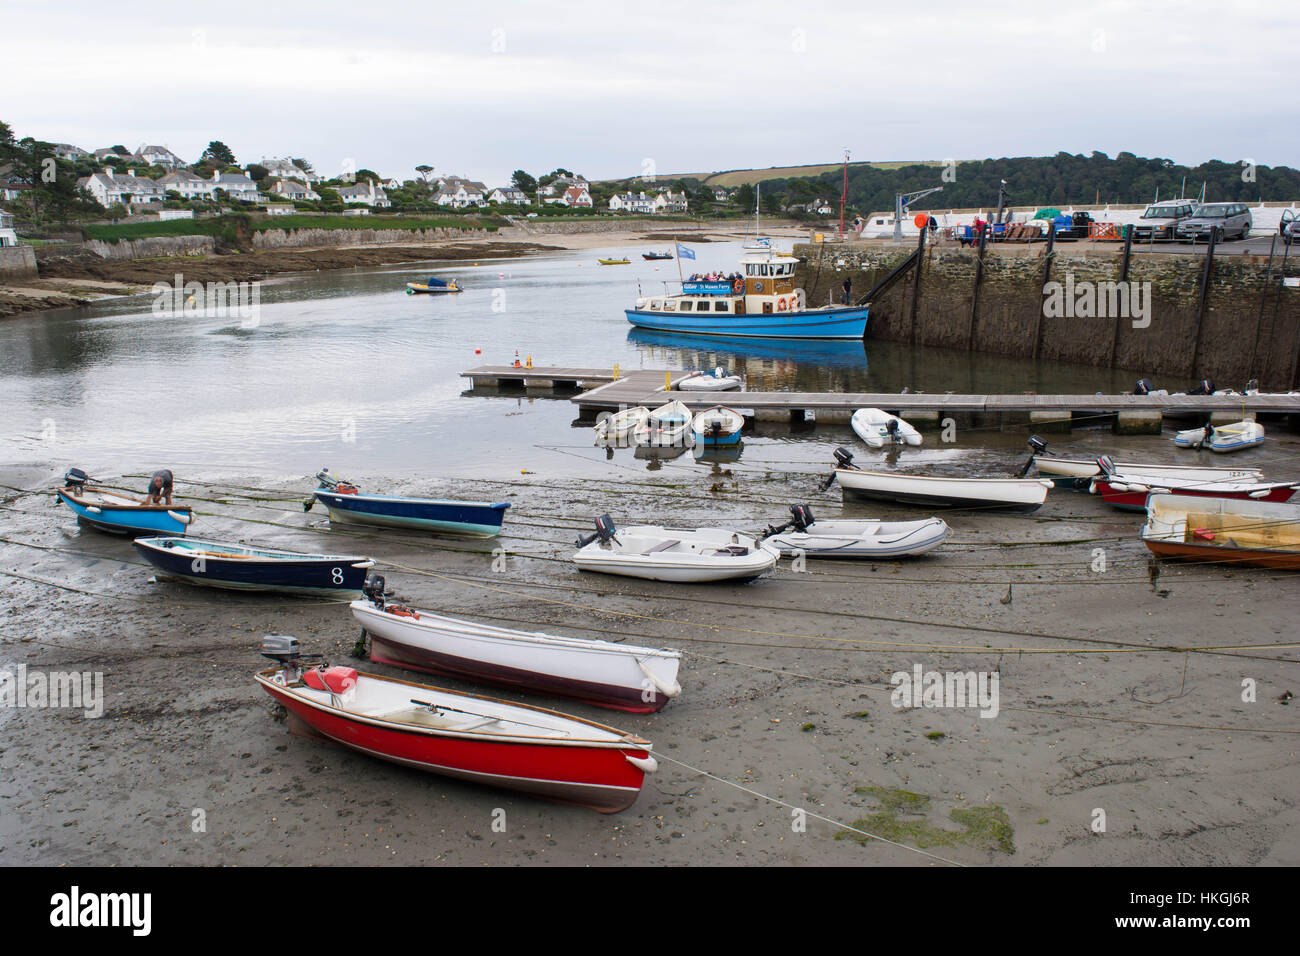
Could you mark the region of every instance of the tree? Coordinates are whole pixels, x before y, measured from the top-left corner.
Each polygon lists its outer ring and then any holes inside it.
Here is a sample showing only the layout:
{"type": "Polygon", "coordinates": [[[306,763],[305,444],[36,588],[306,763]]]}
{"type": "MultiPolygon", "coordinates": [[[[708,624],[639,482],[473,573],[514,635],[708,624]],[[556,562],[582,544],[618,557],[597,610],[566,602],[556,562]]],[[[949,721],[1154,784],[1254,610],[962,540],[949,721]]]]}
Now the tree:
{"type": "Polygon", "coordinates": [[[434,170],[433,166],[426,164],[422,164],[415,167],[415,171],[419,174],[426,185],[430,183],[431,174],[434,170]]]}
{"type": "Polygon", "coordinates": [[[311,163],[302,158],[292,158],[291,162],[306,173],[313,176],[315,173],[314,169],[311,163]]]}
{"type": "Polygon", "coordinates": [[[269,176],[269,170],[265,167],[259,164],[249,164],[246,168],[247,175],[255,182],[260,182],[269,176]]]}
{"type": "Polygon", "coordinates": [[[743,211],[748,212],[754,208],[755,202],[755,190],[751,184],[745,183],[739,187],[733,197],[733,200],[743,211]]]}
{"type": "Polygon", "coordinates": [[[354,178],[358,181],[368,181],[377,182],[381,179],[377,173],[366,168],[355,171],[354,178]]]}
{"type": "Polygon", "coordinates": [[[531,197],[536,191],[538,187],[538,181],[525,171],[521,169],[517,169],[512,173],[511,180],[512,185],[531,197]]]}
{"type": "Polygon", "coordinates": [[[200,160],[223,166],[236,164],[236,159],[233,153],[222,141],[210,141],[208,146],[200,157],[200,160]]]}

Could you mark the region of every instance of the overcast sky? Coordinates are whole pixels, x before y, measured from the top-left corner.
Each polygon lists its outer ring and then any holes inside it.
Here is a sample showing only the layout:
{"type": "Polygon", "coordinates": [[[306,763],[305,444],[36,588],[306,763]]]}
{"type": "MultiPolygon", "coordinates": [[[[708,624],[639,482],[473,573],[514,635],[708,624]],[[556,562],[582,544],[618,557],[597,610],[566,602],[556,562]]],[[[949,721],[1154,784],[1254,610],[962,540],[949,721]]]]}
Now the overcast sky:
{"type": "Polygon", "coordinates": [[[21,135],[83,146],[163,144],[191,163],[211,139],[223,140],[243,163],[264,157],[304,156],[326,175],[352,164],[407,179],[419,163],[500,185],[519,167],[538,175],[559,166],[596,178],[836,162],[846,147],[860,160],[960,159],[1123,150],[1193,164],[1212,158],[1300,166],[1300,4],[1292,0],[993,0],[874,2],[714,2],[398,3],[380,0],[294,4],[266,0],[184,4],[6,0],[0,26],[0,118],[21,135]]]}

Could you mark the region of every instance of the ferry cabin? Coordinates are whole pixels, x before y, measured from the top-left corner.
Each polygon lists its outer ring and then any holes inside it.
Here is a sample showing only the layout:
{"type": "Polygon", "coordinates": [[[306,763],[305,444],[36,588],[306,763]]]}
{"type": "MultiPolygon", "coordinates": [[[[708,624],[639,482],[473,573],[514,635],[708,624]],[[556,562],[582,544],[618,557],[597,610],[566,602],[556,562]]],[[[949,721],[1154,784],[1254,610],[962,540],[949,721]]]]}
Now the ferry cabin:
{"type": "Polygon", "coordinates": [[[794,273],[799,259],[774,252],[746,256],[741,259],[742,279],[710,281],[683,281],[681,293],[647,298],[637,303],[638,310],[654,312],[749,314],[769,314],[802,311],[806,306],[804,291],[794,287],[794,273]]]}

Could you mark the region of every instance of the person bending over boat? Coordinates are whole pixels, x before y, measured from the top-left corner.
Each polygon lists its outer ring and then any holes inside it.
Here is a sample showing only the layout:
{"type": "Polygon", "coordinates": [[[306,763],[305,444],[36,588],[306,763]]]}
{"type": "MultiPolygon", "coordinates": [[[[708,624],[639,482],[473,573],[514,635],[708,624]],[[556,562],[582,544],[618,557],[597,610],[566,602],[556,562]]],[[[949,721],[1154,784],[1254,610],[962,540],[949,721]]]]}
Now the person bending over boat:
{"type": "Polygon", "coordinates": [[[150,481],[145,498],[140,503],[146,505],[152,504],[156,506],[164,504],[170,508],[172,504],[173,476],[172,471],[164,469],[155,472],[150,481]]]}

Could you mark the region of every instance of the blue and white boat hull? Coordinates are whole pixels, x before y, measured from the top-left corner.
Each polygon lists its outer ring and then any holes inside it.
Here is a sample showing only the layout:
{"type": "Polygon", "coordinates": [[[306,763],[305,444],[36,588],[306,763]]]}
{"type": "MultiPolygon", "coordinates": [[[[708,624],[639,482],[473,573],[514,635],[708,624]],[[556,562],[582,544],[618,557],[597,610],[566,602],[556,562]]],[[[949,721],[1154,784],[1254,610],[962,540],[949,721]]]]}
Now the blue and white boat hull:
{"type": "Polygon", "coordinates": [[[829,308],[767,313],[674,312],[638,309],[624,310],[628,320],[636,328],[683,334],[747,338],[773,338],[861,340],[865,333],[869,309],[865,307],[833,307],[829,308]]]}
{"type": "Polygon", "coordinates": [[[374,561],[363,556],[314,554],[255,548],[229,543],[177,537],[150,537],[136,539],[134,546],[155,568],[158,577],[199,585],[231,590],[265,591],[315,596],[345,597],[360,595],[368,570],[374,566],[374,561]]]}
{"type": "Polygon", "coordinates": [[[473,536],[489,537],[500,533],[508,503],[495,503],[406,498],[363,494],[341,494],[319,487],[314,494],[315,500],[327,506],[331,522],[442,532],[473,536]]]}
{"type": "Polygon", "coordinates": [[[72,496],[65,489],[58,489],[57,493],[60,500],[76,514],[79,521],[104,532],[129,536],[148,535],[184,535],[193,516],[189,507],[176,507],[133,505],[116,506],[98,499],[91,500],[72,496]]]}

